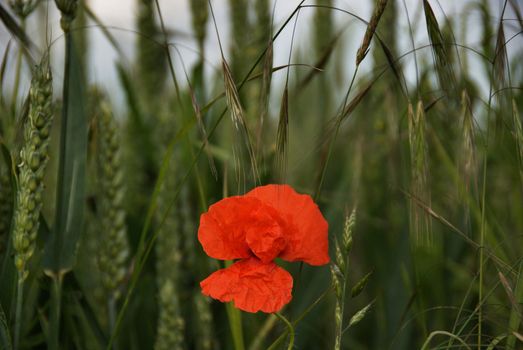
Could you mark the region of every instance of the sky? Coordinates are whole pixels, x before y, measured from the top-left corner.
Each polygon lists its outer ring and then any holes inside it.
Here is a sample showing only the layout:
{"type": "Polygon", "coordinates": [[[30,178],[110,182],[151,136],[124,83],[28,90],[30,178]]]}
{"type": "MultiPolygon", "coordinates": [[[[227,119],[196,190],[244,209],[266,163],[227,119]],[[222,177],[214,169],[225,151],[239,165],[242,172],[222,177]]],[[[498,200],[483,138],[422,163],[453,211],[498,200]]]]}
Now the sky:
{"type": "MultiPolygon", "coordinates": [[[[136,38],[134,25],[137,8],[135,0],[89,0],[89,6],[117,39],[126,54],[125,63],[131,66],[136,38]]],[[[91,82],[95,82],[111,93],[116,104],[122,101],[121,90],[116,76],[115,65],[120,59],[115,51],[98,28],[93,27],[89,30],[90,40],[90,68],[88,76],[91,82]]],[[[167,28],[187,35],[172,38],[172,42],[179,50],[182,56],[175,55],[175,65],[182,75],[182,62],[189,69],[197,57],[195,42],[186,38],[191,35],[191,17],[188,0],[160,0],[159,2],[167,28]]],[[[472,1],[430,0],[438,21],[443,24],[444,16],[452,17],[458,14],[461,22],[453,24],[459,42],[461,28],[465,28],[465,45],[475,48],[479,46],[481,32],[479,24],[481,20],[477,11],[470,11],[472,1]],[[462,25],[465,13],[469,13],[466,25],[462,25]]],[[[63,38],[59,25],[59,14],[54,9],[54,4],[50,1],[51,9],[49,20],[54,63],[55,78],[60,77],[63,64],[63,38]]],[[[346,32],[347,56],[354,55],[360,42],[366,27],[360,22],[355,21],[348,15],[338,12],[335,16],[335,25],[339,28],[350,25],[346,32]]],[[[416,47],[429,44],[420,0],[405,0],[405,4],[415,30],[414,40],[416,47]]],[[[218,29],[224,48],[228,48],[229,44],[227,40],[229,28],[228,9],[229,0],[212,0],[218,29]]],[[[207,64],[205,72],[209,73],[220,67],[220,55],[214,27],[209,21],[206,48],[207,64]]],[[[274,44],[274,66],[287,64],[292,31],[292,26],[288,26],[274,44]]],[[[311,29],[309,20],[313,13],[312,7],[301,10],[296,30],[295,47],[302,48],[307,46],[308,33],[311,29]]],[[[373,0],[337,0],[334,6],[350,11],[363,18],[370,19],[373,0]]],[[[412,45],[408,36],[408,23],[403,4],[398,2],[400,12],[398,22],[399,40],[398,45],[400,54],[412,50],[412,45]]],[[[277,29],[298,4],[300,0],[278,0],[275,5],[275,22],[277,29]]],[[[35,18],[30,18],[27,29],[28,35],[36,41],[40,41],[44,34],[35,18]]],[[[416,74],[411,55],[403,61],[407,80],[414,84],[416,74]]],[[[492,22],[497,23],[503,2],[499,0],[489,0],[493,15],[492,22]]],[[[0,54],[3,54],[10,37],[4,27],[0,25],[0,54]]],[[[507,47],[511,56],[521,53],[522,40],[513,40],[507,47]]],[[[354,60],[348,60],[345,69],[348,80],[355,67],[354,60]]],[[[472,66],[482,67],[476,56],[471,54],[470,61],[472,66]]],[[[474,78],[486,89],[486,79],[479,74],[474,78]]],[[[20,86],[27,91],[29,84],[27,73],[20,86]]],[[[516,31],[511,29],[516,21],[506,27],[507,38],[516,31]]],[[[371,63],[369,59],[361,68],[363,72],[371,68],[371,63]]],[[[13,49],[8,67],[14,67],[15,54],[13,49]]],[[[504,18],[516,18],[509,11],[504,18]]],[[[314,0],[306,0],[304,4],[313,4],[314,0]]],[[[523,6],[522,1],[516,0],[522,10],[523,6]]],[[[279,77],[275,77],[275,84],[278,84],[279,77]]],[[[7,0],[0,0],[4,5],[7,0]]]]}

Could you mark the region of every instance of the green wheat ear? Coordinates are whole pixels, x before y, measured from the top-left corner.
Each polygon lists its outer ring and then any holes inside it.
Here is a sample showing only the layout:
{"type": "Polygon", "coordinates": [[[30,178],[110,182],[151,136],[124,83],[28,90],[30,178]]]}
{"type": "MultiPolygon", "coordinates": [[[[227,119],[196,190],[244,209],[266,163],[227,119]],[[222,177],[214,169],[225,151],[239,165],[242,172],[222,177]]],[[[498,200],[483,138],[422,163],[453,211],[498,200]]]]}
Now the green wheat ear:
{"type": "Polygon", "coordinates": [[[184,349],[183,342],[184,337],[183,336],[185,325],[184,319],[180,316],[179,309],[179,304],[176,289],[172,280],[166,279],[160,287],[159,296],[159,305],[160,307],[158,325],[158,331],[155,346],[155,350],[179,350],[184,349]]]}
{"type": "MultiPolygon", "coordinates": [[[[162,184],[158,199],[157,221],[159,226],[157,240],[155,247],[156,251],[156,281],[159,293],[158,302],[159,312],[155,345],[155,350],[184,349],[184,333],[185,323],[180,308],[179,295],[180,265],[182,261],[181,240],[183,235],[178,207],[176,204],[170,211],[171,195],[176,192],[177,176],[168,176],[162,184]]],[[[169,173],[175,174],[179,162],[177,154],[171,158],[169,165],[169,173]]]]}
{"type": "Polygon", "coordinates": [[[125,191],[121,161],[120,141],[116,124],[107,101],[101,101],[99,114],[97,119],[98,129],[98,168],[100,183],[100,206],[99,210],[101,221],[102,234],[105,238],[100,243],[98,261],[102,276],[102,284],[108,294],[118,298],[118,288],[124,280],[127,269],[127,261],[129,254],[129,247],[125,222],[126,215],[123,205],[125,191]]]}
{"type": "Polygon", "coordinates": [[[19,181],[14,222],[13,241],[13,246],[15,250],[15,264],[21,280],[25,280],[28,274],[26,266],[34,251],[36,238],[39,226],[39,217],[42,206],[43,176],[48,160],[48,150],[50,129],[53,117],[52,110],[52,78],[48,58],[44,57],[41,63],[34,70],[29,95],[29,114],[24,130],[24,144],[20,153],[19,176],[19,181]]]}
{"type": "MultiPolygon", "coordinates": [[[[197,229],[194,220],[194,215],[191,204],[189,186],[185,185],[182,189],[180,195],[180,215],[182,223],[181,231],[183,236],[183,245],[180,249],[186,253],[183,260],[187,269],[191,269],[195,268],[201,272],[197,274],[201,277],[203,272],[208,273],[207,261],[203,262],[199,261],[196,253],[198,250],[195,232],[197,229]]],[[[215,348],[217,343],[214,337],[214,328],[213,317],[209,298],[203,296],[198,284],[194,292],[193,301],[195,306],[192,310],[196,312],[196,327],[199,336],[197,340],[196,349],[201,350],[210,350],[215,348]]]]}

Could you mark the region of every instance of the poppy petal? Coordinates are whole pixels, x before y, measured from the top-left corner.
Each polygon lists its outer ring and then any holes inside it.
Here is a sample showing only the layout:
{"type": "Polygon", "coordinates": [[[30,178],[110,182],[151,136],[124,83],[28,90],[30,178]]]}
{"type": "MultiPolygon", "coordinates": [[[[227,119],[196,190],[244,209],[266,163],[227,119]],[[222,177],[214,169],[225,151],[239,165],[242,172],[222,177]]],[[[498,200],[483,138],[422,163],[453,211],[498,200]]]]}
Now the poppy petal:
{"type": "Polygon", "coordinates": [[[247,197],[257,198],[265,204],[274,208],[285,223],[285,237],[287,241],[286,247],[278,257],[288,261],[303,261],[311,265],[323,265],[329,263],[328,246],[328,224],[321,213],[318,207],[309,195],[299,194],[287,185],[273,185],[259,186],[245,195],[247,197]]]}
{"type": "Polygon", "coordinates": [[[225,302],[233,301],[236,308],[248,312],[255,312],[262,311],[268,313],[277,312],[293,298],[291,294],[293,282],[292,276],[285,270],[274,263],[265,263],[254,257],[241,260],[227,268],[216,271],[200,283],[203,294],[219,300],[225,302]]]}
{"type": "Polygon", "coordinates": [[[236,196],[223,199],[210,206],[209,210],[201,215],[200,220],[200,225],[198,231],[198,238],[203,248],[207,255],[216,259],[227,260],[245,258],[252,255],[246,241],[246,229],[249,225],[252,212],[256,211],[261,204],[258,200],[251,198],[252,199],[236,196]]]}
{"type": "Polygon", "coordinates": [[[285,238],[284,227],[280,224],[281,220],[278,214],[273,208],[266,205],[260,201],[260,207],[258,211],[252,213],[250,224],[245,230],[245,238],[248,245],[252,252],[264,263],[268,263],[275,259],[282,251],[286,247],[287,241],[285,238]]]}

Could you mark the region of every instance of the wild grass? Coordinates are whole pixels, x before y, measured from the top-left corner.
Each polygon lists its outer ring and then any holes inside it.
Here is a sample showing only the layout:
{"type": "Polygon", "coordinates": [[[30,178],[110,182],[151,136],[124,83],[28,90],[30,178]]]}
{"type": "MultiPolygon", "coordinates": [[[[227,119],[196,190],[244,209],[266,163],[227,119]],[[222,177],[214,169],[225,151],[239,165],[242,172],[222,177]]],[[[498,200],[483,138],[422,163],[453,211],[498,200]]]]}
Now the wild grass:
{"type": "Polygon", "coordinates": [[[164,0],[135,0],[134,22],[129,29],[106,23],[87,0],[11,0],[0,3],[0,198],[0,349],[268,349],[523,349],[523,88],[522,6],[516,1],[469,0],[455,11],[446,1],[369,0],[366,12],[346,1],[296,1],[287,13],[278,2],[266,0],[227,0],[228,30],[223,26],[218,1],[187,0],[188,29],[171,22],[164,0]],[[206,256],[197,240],[199,215],[222,197],[242,194],[259,184],[290,183],[298,192],[311,194],[329,223],[330,266],[315,267],[278,261],[294,278],[293,299],[279,314],[249,314],[201,295],[199,282],[222,265],[206,256]],[[104,76],[90,77],[95,68],[92,37],[107,41],[119,60],[105,63],[119,80],[109,85],[104,76]],[[134,50],[127,48],[122,38],[131,36],[134,50]],[[36,27],[42,36],[31,35],[36,27]]]}

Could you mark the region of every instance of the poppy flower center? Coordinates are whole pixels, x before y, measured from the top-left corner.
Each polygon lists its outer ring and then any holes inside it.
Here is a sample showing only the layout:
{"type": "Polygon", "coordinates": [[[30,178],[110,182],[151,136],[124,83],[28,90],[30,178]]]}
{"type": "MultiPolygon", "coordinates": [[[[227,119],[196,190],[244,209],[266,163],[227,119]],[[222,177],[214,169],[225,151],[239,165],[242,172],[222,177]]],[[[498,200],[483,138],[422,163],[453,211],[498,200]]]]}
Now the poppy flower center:
{"type": "Polygon", "coordinates": [[[287,241],[284,235],[283,229],[279,223],[268,214],[258,211],[254,217],[251,223],[245,230],[246,238],[246,242],[252,253],[264,263],[268,263],[275,259],[286,246],[287,245],[287,241]]]}

